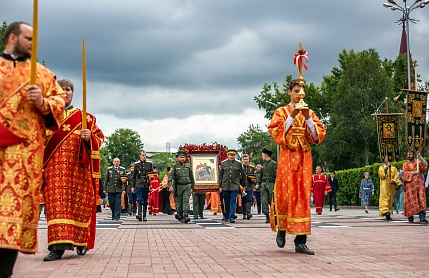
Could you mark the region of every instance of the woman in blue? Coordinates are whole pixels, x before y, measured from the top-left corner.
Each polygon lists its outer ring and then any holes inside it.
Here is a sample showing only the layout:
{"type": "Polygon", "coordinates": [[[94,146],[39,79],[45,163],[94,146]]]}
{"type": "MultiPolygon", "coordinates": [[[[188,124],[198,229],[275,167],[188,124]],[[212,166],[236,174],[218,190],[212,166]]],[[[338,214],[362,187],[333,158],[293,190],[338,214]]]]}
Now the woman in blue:
{"type": "Polygon", "coordinates": [[[364,176],[366,177],[361,181],[361,182],[359,194],[359,198],[361,199],[361,206],[365,207],[365,212],[368,213],[368,206],[370,198],[374,195],[374,185],[372,181],[369,177],[369,172],[365,172],[364,176]]]}

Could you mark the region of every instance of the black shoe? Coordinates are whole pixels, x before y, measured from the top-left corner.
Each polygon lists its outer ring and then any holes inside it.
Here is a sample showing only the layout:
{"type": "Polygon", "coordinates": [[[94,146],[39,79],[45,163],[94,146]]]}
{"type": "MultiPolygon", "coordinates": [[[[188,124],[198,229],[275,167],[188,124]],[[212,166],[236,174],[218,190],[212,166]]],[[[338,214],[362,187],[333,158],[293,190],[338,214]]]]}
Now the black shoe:
{"type": "Polygon", "coordinates": [[[243,216],[243,220],[247,218],[247,217],[244,213],[243,216]]]}
{"type": "Polygon", "coordinates": [[[237,215],[234,215],[234,219],[237,219],[237,215]]]}
{"type": "Polygon", "coordinates": [[[232,223],[235,223],[235,220],[231,220],[228,222],[232,223]]]}
{"type": "Polygon", "coordinates": [[[423,219],[419,221],[421,222],[419,223],[427,224],[428,222],[428,220],[424,219],[423,219]]]}
{"type": "Polygon", "coordinates": [[[78,246],[76,249],[77,254],[82,256],[86,254],[87,252],[87,247],[85,246],[78,246]]]}
{"type": "Polygon", "coordinates": [[[193,218],[194,219],[198,219],[198,215],[194,215],[193,218]]]}
{"type": "Polygon", "coordinates": [[[254,216],[252,214],[247,214],[247,220],[249,220],[254,216]]]}
{"type": "Polygon", "coordinates": [[[341,209],[337,208],[339,209],[335,209],[335,211],[339,211],[341,209]]]}
{"type": "Polygon", "coordinates": [[[204,219],[203,215],[199,215],[200,220],[201,219],[204,219]]]}
{"type": "Polygon", "coordinates": [[[45,256],[43,260],[46,261],[53,261],[61,259],[63,254],[64,254],[64,250],[55,250],[51,251],[47,256],[45,256]]]}
{"type": "Polygon", "coordinates": [[[321,212],[317,212],[318,216],[319,215],[323,214],[321,212]]]}
{"type": "Polygon", "coordinates": [[[332,210],[333,209],[328,210],[331,212],[332,210]]]}
{"type": "Polygon", "coordinates": [[[270,223],[270,217],[268,212],[266,215],[265,213],[266,219],[266,223],[270,223]]]}
{"type": "Polygon", "coordinates": [[[286,240],[285,236],[286,232],[284,231],[278,231],[277,234],[276,238],[276,242],[278,246],[278,247],[283,248],[285,246],[286,240]]]}
{"type": "Polygon", "coordinates": [[[390,212],[388,212],[383,215],[387,218],[385,219],[389,221],[392,220],[390,212]]]}
{"type": "Polygon", "coordinates": [[[297,253],[301,253],[310,255],[314,255],[315,254],[312,250],[308,249],[306,245],[301,243],[299,244],[295,247],[295,252],[297,253]]]}

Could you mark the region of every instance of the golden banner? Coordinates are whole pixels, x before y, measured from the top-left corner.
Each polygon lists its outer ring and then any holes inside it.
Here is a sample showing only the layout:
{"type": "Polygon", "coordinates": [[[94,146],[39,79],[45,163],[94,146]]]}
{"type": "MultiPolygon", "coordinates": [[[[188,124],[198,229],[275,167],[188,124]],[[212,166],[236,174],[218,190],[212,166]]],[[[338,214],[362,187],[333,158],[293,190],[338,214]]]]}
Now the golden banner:
{"type": "Polygon", "coordinates": [[[426,120],[427,100],[427,96],[428,92],[408,90],[404,90],[407,91],[406,117],[406,122],[407,146],[408,150],[412,150],[416,152],[421,152],[423,151],[426,135],[426,120]]]}
{"type": "Polygon", "coordinates": [[[387,155],[390,161],[399,161],[399,142],[398,138],[399,134],[398,132],[399,128],[399,117],[403,113],[387,113],[385,114],[374,114],[377,118],[377,127],[379,147],[379,152],[381,161],[385,161],[383,160],[387,155]]]}

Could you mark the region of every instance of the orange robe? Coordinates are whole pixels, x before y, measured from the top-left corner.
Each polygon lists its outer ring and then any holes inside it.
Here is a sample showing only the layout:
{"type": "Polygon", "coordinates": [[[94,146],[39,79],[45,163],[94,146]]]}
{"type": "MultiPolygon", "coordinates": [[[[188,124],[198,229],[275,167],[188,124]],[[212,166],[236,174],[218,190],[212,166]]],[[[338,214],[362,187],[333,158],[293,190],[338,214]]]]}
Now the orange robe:
{"type": "Polygon", "coordinates": [[[314,203],[316,207],[316,211],[317,213],[322,212],[324,203],[325,201],[325,193],[331,192],[332,191],[327,177],[323,174],[315,174],[313,177],[312,187],[312,191],[314,199],[314,203]]]}
{"type": "Polygon", "coordinates": [[[424,181],[421,173],[426,172],[428,168],[428,163],[424,167],[419,161],[419,167],[420,175],[413,175],[413,172],[417,170],[417,164],[414,160],[413,162],[408,161],[403,164],[402,171],[402,176],[404,191],[404,216],[409,217],[413,216],[418,213],[422,211],[426,211],[426,198],[424,181]]]}
{"type": "Polygon", "coordinates": [[[207,192],[206,195],[206,202],[208,207],[210,207],[210,211],[214,213],[221,213],[220,198],[219,192],[207,192]]]}
{"type": "Polygon", "coordinates": [[[154,214],[158,214],[159,212],[159,191],[160,183],[158,174],[154,174],[151,178],[150,185],[150,189],[149,187],[150,192],[153,192],[150,195],[150,206],[149,208],[153,215],[154,214]]]}
{"type": "Polygon", "coordinates": [[[268,130],[276,144],[280,146],[280,154],[278,160],[278,167],[274,192],[274,201],[271,205],[270,223],[273,231],[279,230],[284,231],[290,234],[301,235],[311,234],[310,205],[310,196],[312,184],[312,158],[310,144],[320,144],[325,137],[326,131],[323,125],[314,112],[310,109],[310,115],[314,122],[316,131],[318,138],[317,142],[314,141],[307,127],[304,116],[300,112],[295,118],[288,132],[285,135],[285,123],[288,116],[294,108],[289,104],[276,110],[268,127],[268,130]]]}
{"type": "Polygon", "coordinates": [[[98,184],[100,176],[100,157],[99,150],[105,137],[97,125],[95,117],[87,113],[87,128],[91,130],[91,138],[87,143],[79,137],[82,126],[82,113],[78,108],[73,108],[65,112],[66,118],[61,127],[60,131],[53,133],[48,133],[48,140],[46,145],[44,178],[45,182],[43,191],[45,200],[48,229],[48,246],[56,244],[71,244],[75,246],[87,246],[88,250],[93,248],[95,239],[96,205],[98,194],[98,184]]]}
{"type": "Polygon", "coordinates": [[[42,181],[42,173],[45,132],[46,128],[57,130],[63,118],[64,102],[65,95],[61,88],[56,81],[55,75],[42,65],[37,64],[37,76],[36,83],[41,88],[44,99],[44,105],[40,108],[36,108],[34,104],[27,101],[25,87],[29,81],[30,61],[16,62],[0,57],[0,200],[0,248],[17,250],[26,253],[34,253],[38,251],[37,236],[39,209],[39,194],[42,181]]]}

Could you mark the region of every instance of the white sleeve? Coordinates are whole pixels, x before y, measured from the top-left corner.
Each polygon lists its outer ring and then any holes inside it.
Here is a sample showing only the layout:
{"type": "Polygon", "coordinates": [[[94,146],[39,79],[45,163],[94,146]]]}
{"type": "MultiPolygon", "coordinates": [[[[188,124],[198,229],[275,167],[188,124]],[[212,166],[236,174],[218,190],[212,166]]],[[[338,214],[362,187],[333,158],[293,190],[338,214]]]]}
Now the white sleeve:
{"type": "Polygon", "coordinates": [[[292,125],[292,124],[294,120],[294,118],[289,115],[285,122],[284,136],[285,134],[286,136],[286,134],[292,125]]]}
{"type": "Polygon", "coordinates": [[[318,141],[318,137],[315,127],[313,119],[310,117],[309,119],[305,120],[308,128],[313,139],[313,140],[317,142],[318,141]]]}

